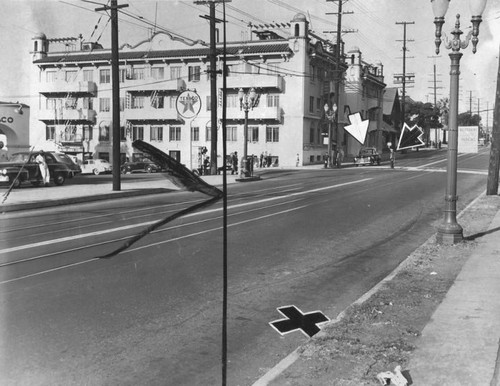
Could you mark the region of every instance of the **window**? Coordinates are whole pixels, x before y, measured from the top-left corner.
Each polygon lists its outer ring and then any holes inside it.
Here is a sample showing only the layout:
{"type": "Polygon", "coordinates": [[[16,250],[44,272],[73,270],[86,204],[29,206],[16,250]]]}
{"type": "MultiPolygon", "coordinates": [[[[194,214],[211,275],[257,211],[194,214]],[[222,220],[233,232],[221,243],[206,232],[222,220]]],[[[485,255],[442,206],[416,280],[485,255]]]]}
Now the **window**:
{"type": "Polygon", "coordinates": [[[206,111],[211,111],[211,97],[212,96],[208,95],[206,97],[206,111]]]}
{"type": "Polygon", "coordinates": [[[55,140],[56,131],[55,126],[46,126],[46,140],[55,140]]]}
{"type": "Polygon", "coordinates": [[[151,75],[153,79],[158,80],[164,79],[164,67],[153,67],[151,70],[151,75]]]}
{"type": "Polygon", "coordinates": [[[83,70],[83,79],[84,81],[93,82],[93,70],[83,70]]]}
{"type": "Polygon", "coordinates": [[[107,98],[99,98],[99,111],[102,112],[109,112],[110,110],[110,99],[109,97],[107,98]]]}
{"type": "Polygon", "coordinates": [[[169,130],[169,141],[180,141],[181,139],[181,127],[179,126],[171,126],[169,130]]]}
{"type": "Polygon", "coordinates": [[[258,142],[259,140],[259,127],[257,126],[249,126],[248,129],[248,141],[251,142],[258,142]]]}
{"type": "Polygon", "coordinates": [[[119,100],[120,107],[120,111],[124,111],[125,107],[125,97],[120,97],[119,100]]]}
{"type": "Polygon", "coordinates": [[[161,126],[151,126],[150,131],[150,140],[153,141],[163,141],[163,127],[161,126]]]}
{"type": "Polygon", "coordinates": [[[279,142],[279,127],[275,126],[270,126],[266,127],[266,142],[279,142]]]}
{"type": "Polygon", "coordinates": [[[200,133],[199,127],[196,126],[191,128],[191,140],[194,142],[198,142],[199,140],[199,131],[200,133]]]}
{"type": "Polygon", "coordinates": [[[170,96],[169,101],[169,108],[172,109],[176,109],[176,97],[172,96],[170,96]]]}
{"type": "Polygon", "coordinates": [[[46,101],[46,109],[48,110],[52,110],[56,109],[56,99],[52,98],[47,98],[46,101]]]}
{"type": "Polygon", "coordinates": [[[144,133],[143,126],[133,126],[132,129],[132,140],[134,141],[140,139],[138,140],[143,140],[144,138],[144,133]]]}
{"type": "Polygon", "coordinates": [[[84,125],[83,128],[83,140],[92,140],[93,138],[93,126],[89,125],[84,125]]]}
{"type": "Polygon", "coordinates": [[[163,109],[164,107],[164,96],[155,95],[151,97],[151,106],[154,108],[159,109],[163,109]]]}
{"type": "Polygon", "coordinates": [[[181,67],[179,66],[174,66],[170,67],[170,78],[173,79],[177,79],[181,78],[181,67]]]}
{"type": "Polygon", "coordinates": [[[108,152],[107,152],[99,152],[98,155],[98,159],[102,159],[108,161],[109,163],[110,157],[108,152]]]}
{"type": "Polygon", "coordinates": [[[206,135],[206,139],[205,137],[206,142],[210,142],[211,140],[211,127],[209,126],[207,126],[205,131],[206,135]]]}
{"type": "Polygon", "coordinates": [[[310,96],[309,108],[309,112],[312,112],[310,113],[314,112],[314,97],[312,96],[310,96]]]}
{"type": "Polygon", "coordinates": [[[279,105],[279,95],[273,94],[268,94],[267,97],[267,106],[270,107],[278,107],[279,105]]]}
{"type": "Polygon", "coordinates": [[[56,75],[56,71],[47,71],[46,74],[46,81],[47,83],[51,83],[55,82],[57,77],[56,75]]]}
{"type": "Polygon", "coordinates": [[[119,83],[124,83],[127,78],[127,70],[125,69],[119,69],[119,83]]]}
{"type": "Polygon", "coordinates": [[[310,136],[309,141],[312,145],[315,141],[315,131],[314,126],[311,126],[310,131],[310,136]]]}
{"type": "Polygon", "coordinates": [[[237,141],[237,127],[235,126],[227,126],[226,129],[226,137],[227,141],[237,141]]]}
{"type": "Polygon", "coordinates": [[[136,96],[132,95],[131,98],[131,108],[134,109],[143,109],[144,107],[144,97],[142,96],[136,96]]]}
{"type": "Polygon", "coordinates": [[[72,82],[76,81],[77,73],[77,71],[75,70],[69,70],[65,72],[65,81],[69,83],[72,82]]]}
{"type": "Polygon", "coordinates": [[[188,81],[199,81],[200,79],[200,66],[189,66],[188,69],[188,81]]]}
{"type": "Polygon", "coordinates": [[[144,68],[133,68],[132,71],[132,79],[137,80],[143,80],[144,78],[144,68]]]}
{"type": "Polygon", "coordinates": [[[110,69],[101,69],[100,72],[100,83],[110,83],[111,81],[111,76],[110,69]]]}
{"type": "Polygon", "coordinates": [[[226,99],[227,107],[228,108],[235,108],[239,106],[239,102],[238,95],[236,94],[228,94],[226,99]]]}
{"type": "MultiPolygon", "coordinates": [[[[109,141],[110,139],[110,126],[108,125],[103,125],[105,124],[99,126],[99,141],[109,141]]],[[[98,157],[101,158],[103,157],[98,157]]]]}
{"type": "Polygon", "coordinates": [[[124,126],[120,126],[120,141],[126,141],[126,128],[124,126]]]}
{"type": "Polygon", "coordinates": [[[321,100],[322,99],[318,98],[316,100],[317,104],[316,102],[316,108],[318,112],[321,111],[321,100]]]}
{"type": "Polygon", "coordinates": [[[77,129],[76,125],[67,125],[64,130],[63,133],[62,138],[63,136],[62,141],[71,142],[76,142],[78,138],[77,137],[77,129]]]}
{"type": "Polygon", "coordinates": [[[82,103],[84,109],[86,109],[93,110],[93,98],[88,97],[84,97],[82,103]]]}

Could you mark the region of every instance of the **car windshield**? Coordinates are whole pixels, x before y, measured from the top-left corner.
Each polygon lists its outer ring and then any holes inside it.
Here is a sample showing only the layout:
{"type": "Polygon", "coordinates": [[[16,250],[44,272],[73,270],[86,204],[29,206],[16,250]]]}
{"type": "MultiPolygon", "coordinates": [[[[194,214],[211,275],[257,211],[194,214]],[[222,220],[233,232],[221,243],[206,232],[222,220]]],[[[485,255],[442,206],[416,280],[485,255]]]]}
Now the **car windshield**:
{"type": "Polygon", "coordinates": [[[27,162],[27,161],[29,158],[29,153],[17,153],[12,155],[10,161],[13,162],[27,162]]]}
{"type": "Polygon", "coordinates": [[[59,153],[53,153],[53,155],[56,159],[58,161],[63,163],[72,164],[74,163],[72,159],[65,154],[59,153]]]}

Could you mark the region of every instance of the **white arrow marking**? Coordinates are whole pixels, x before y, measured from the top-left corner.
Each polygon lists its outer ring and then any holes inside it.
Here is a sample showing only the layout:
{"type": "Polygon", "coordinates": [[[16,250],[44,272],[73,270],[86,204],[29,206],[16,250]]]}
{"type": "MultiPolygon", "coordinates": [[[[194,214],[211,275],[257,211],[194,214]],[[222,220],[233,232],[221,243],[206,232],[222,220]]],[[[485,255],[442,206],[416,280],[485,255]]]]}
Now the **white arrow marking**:
{"type": "Polygon", "coordinates": [[[349,119],[352,125],[345,126],[345,130],[355,138],[362,145],[365,143],[366,135],[368,130],[369,120],[362,121],[360,113],[357,113],[349,115],[349,119]]]}

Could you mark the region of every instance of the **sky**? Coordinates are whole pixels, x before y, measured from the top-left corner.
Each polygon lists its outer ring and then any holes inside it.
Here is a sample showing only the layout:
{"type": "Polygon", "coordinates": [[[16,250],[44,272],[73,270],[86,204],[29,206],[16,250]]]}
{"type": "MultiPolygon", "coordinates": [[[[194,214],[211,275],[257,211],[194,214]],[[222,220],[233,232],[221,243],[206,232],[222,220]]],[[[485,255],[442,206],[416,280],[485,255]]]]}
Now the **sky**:
{"type": "MultiPolygon", "coordinates": [[[[406,93],[415,100],[426,102],[434,102],[434,63],[437,76],[437,100],[449,96],[449,78],[450,64],[449,53],[442,43],[440,55],[436,58],[434,41],[435,25],[430,0],[344,0],[343,5],[342,29],[355,31],[342,36],[347,50],[356,47],[360,48],[364,60],[370,63],[382,62],[384,66],[385,83],[389,87],[393,86],[393,74],[403,73],[403,25],[397,23],[407,22],[415,24],[407,24],[407,49],[406,72],[416,74],[414,87],[407,87],[406,93]]],[[[49,38],[76,37],[81,34],[86,41],[98,41],[106,48],[110,47],[110,24],[106,13],[93,10],[108,0],[2,0],[2,20],[0,24],[0,49],[4,57],[0,62],[0,101],[30,103],[31,38],[41,31],[49,38]]],[[[462,51],[460,83],[460,112],[469,111],[471,98],[473,114],[478,111],[491,128],[493,113],[484,111],[494,107],[499,62],[500,32],[500,3],[494,0],[488,0],[480,29],[477,53],[473,54],[470,46],[462,51]]],[[[187,38],[209,42],[209,22],[199,16],[209,14],[208,5],[196,4],[195,0],[118,0],[118,4],[129,4],[123,10],[135,18],[123,14],[119,15],[119,44],[136,44],[148,37],[153,27],[145,22],[156,23],[158,30],[168,30],[187,38]]],[[[336,35],[328,32],[337,30],[337,15],[326,14],[337,11],[337,2],[325,0],[233,0],[226,4],[228,40],[242,40],[247,34],[249,22],[255,23],[288,22],[299,12],[304,14],[310,22],[310,27],[317,35],[335,41],[336,35]]],[[[457,13],[461,15],[461,29],[465,35],[470,29],[471,14],[468,5],[468,0],[451,0],[443,28],[444,33],[450,36],[455,24],[457,13]]],[[[217,16],[221,17],[222,4],[217,5],[217,16]]]]}

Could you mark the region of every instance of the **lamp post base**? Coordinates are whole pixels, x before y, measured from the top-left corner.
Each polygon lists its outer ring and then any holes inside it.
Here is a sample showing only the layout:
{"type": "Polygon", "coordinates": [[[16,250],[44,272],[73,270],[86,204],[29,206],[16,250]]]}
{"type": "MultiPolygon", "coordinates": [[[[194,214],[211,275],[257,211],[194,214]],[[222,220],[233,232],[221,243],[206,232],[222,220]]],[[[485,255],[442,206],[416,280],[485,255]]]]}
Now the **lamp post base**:
{"type": "Polygon", "coordinates": [[[450,245],[459,243],[463,241],[463,228],[457,223],[453,224],[446,224],[438,228],[438,231],[436,235],[436,240],[437,244],[450,245]]]}

